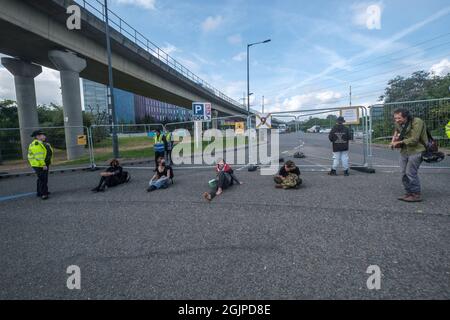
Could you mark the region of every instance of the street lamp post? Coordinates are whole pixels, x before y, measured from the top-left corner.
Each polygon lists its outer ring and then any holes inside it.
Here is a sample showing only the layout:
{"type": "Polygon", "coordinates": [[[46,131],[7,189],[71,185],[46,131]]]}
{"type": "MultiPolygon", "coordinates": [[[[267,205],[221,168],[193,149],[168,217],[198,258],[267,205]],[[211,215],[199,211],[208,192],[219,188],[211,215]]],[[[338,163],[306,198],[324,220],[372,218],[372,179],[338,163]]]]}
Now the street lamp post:
{"type": "Polygon", "coordinates": [[[119,158],[119,153],[117,133],[115,125],[116,125],[116,118],[114,98],[114,89],[113,76],[111,56],[111,48],[110,39],[109,24],[108,7],[107,0],[104,0],[105,14],[105,23],[106,43],[107,47],[108,67],[108,106],[111,120],[110,121],[112,129],[112,140],[113,154],[114,158],[119,158]]]}
{"type": "Polygon", "coordinates": [[[249,59],[250,47],[255,45],[267,43],[271,41],[271,39],[268,39],[264,41],[247,44],[247,107],[248,117],[250,114],[250,85],[249,80],[250,82],[249,70],[250,72],[249,59]]]}

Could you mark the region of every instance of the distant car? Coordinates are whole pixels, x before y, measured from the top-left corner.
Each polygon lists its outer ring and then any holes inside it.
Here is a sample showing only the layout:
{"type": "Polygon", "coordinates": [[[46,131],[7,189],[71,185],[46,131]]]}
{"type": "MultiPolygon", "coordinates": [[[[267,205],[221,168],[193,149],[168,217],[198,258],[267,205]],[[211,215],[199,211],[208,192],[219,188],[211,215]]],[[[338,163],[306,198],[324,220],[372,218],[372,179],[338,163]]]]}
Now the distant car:
{"type": "Polygon", "coordinates": [[[281,135],[283,133],[287,133],[287,127],[285,125],[281,125],[278,127],[278,131],[281,135]]]}
{"type": "Polygon", "coordinates": [[[363,137],[364,136],[362,131],[358,131],[354,132],[354,138],[357,139],[362,139],[363,137]]]}
{"type": "Polygon", "coordinates": [[[316,125],[314,125],[314,126],[308,129],[307,130],[308,133],[319,133],[320,131],[320,126],[316,125]]]}
{"type": "Polygon", "coordinates": [[[331,129],[321,129],[319,132],[321,133],[328,134],[331,132],[331,129]]]}

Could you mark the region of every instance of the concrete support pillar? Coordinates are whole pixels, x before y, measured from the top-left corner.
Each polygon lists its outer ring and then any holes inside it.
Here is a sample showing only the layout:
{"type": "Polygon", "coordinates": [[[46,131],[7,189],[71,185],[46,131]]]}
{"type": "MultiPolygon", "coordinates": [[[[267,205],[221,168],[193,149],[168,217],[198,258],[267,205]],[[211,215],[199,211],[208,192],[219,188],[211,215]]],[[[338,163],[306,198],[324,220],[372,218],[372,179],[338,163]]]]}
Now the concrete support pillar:
{"type": "Polygon", "coordinates": [[[79,74],[86,66],[86,61],[72,53],[54,50],[48,54],[50,60],[60,72],[63,107],[67,158],[69,161],[81,157],[84,153],[84,146],[77,145],[77,136],[83,134],[83,123],[81,103],[81,97],[79,79],[79,74]]]}
{"type": "Polygon", "coordinates": [[[12,73],[14,77],[20,131],[22,154],[23,159],[27,159],[28,147],[32,139],[30,136],[33,131],[39,126],[37,108],[34,78],[42,72],[42,67],[37,65],[26,62],[19,59],[3,57],[1,60],[2,65],[10,72],[12,73]]]}

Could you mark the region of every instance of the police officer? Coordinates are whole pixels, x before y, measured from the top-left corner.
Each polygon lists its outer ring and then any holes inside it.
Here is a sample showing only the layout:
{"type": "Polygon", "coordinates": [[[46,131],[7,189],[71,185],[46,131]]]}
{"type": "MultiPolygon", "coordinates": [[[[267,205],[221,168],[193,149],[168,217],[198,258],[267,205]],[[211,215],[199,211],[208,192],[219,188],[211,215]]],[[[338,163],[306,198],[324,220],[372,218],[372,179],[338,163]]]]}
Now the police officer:
{"type": "Polygon", "coordinates": [[[31,166],[37,175],[37,196],[42,198],[44,200],[48,199],[49,194],[48,187],[48,179],[49,167],[52,161],[53,154],[53,150],[50,144],[46,143],[46,136],[44,132],[40,130],[37,130],[32,133],[31,137],[35,138],[34,139],[29,146],[28,151],[28,160],[31,166]]]}
{"type": "MultiPolygon", "coordinates": [[[[450,120],[445,127],[445,131],[448,138],[450,139],[450,120]]],[[[450,154],[447,155],[450,156],[450,154]]]]}
{"type": "Polygon", "coordinates": [[[169,166],[173,164],[172,157],[173,141],[172,137],[172,133],[169,131],[167,131],[165,135],[165,144],[166,160],[169,166]]]}
{"type": "Polygon", "coordinates": [[[446,134],[449,139],[450,139],[450,120],[445,127],[446,134]]]}
{"type": "Polygon", "coordinates": [[[163,136],[160,129],[156,129],[155,131],[154,142],[155,166],[159,165],[158,164],[158,159],[165,156],[165,143],[166,145],[164,134],[163,136]]]}

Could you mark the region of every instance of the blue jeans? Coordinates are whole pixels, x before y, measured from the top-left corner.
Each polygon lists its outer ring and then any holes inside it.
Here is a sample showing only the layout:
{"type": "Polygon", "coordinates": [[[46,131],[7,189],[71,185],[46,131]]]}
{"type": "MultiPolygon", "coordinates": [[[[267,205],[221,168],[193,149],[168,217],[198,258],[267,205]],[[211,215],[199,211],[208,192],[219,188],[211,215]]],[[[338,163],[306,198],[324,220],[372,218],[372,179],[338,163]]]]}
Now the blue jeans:
{"type": "Polygon", "coordinates": [[[165,176],[164,176],[159,179],[149,182],[149,186],[153,186],[157,188],[157,189],[166,188],[169,186],[169,178],[165,176]]]}
{"type": "Polygon", "coordinates": [[[340,161],[342,161],[342,165],[345,171],[349,169],[349,158],[348,151],[342,151],[340,152],[333,152],[333,160],[332,169],[336,171],[339,165],[340,161]]]}
{"type": "Polygon", "coordinates": [[[405,189],[407,193],[421,193],[421,186],[419,178],[418,173],[419,168],[422,162],[422,153],[418,153],[413,155],[400,155],[400,166],[402,174],[402,182],[405,189]]]}

